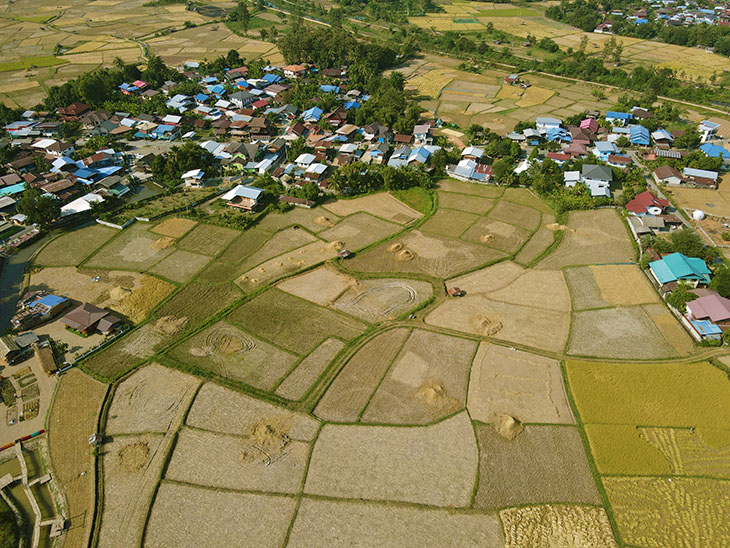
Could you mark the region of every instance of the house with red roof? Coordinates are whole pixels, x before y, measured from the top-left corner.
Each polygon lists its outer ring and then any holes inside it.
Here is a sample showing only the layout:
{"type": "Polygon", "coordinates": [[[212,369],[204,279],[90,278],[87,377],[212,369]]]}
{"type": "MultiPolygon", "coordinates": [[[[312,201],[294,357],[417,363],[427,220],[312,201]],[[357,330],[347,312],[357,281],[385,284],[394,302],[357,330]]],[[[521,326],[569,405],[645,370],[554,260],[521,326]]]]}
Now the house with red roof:
{"type": "Polygon", "coordinates": [[[647,190],[635,196],[636,197],[625,205],[626,210],[635,215],[659,215],[663,214],[669,205],[669,201],[657,198],[651,191],[647,190]]]}

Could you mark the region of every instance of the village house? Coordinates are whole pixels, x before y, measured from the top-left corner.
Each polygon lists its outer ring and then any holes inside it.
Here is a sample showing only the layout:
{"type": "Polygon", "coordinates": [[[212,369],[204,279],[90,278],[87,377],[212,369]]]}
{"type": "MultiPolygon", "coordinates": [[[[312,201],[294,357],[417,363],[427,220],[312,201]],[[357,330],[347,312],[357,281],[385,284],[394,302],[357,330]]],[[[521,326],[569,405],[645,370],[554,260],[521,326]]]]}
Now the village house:
{"type": "Polygon", "coordinates": [[[235,187],[218,198],[224,200],[228,206],[249,211],[253,210],[256,206],[263,191],[262,189],[242,184],[235,187]]]}
{"type": "Polygon", "coordinates": [[[671,292],[676,286],[677,282],[683,281],[695,287],[708,284],[710,280],[711,273],[705,262],[701,259],[686,256],[681,253],[675,252],[649,264],[649,270],[652,276],[661,287],[664,292],[671,292]]]}
{"type": "Polygon", "coordinates": [[[724,331],[730,327],[730,300],[721,296],[716,292],[711,290],[701,290],[704,294],[696,299],[686,303],[687,311],[682,318],[683,322],[695,339],[699,341],[708,339],[717,340],[721,338],[724,331]]]}
{"type": "Polygon", "coordinates": [[[679,185],[683,181],[683,177],[676,169],[668,165],[657,167],[652,173],[652,176],[657,184],[662,184],[679,185]]]}
{"type": "Polygon", "coordinates": [[[85,303],[66,314],[61,320],[64,325],[72,330],[83,334],[88,335],[96,331],[105,334],[109,333],[121,324],[121,320],[105,310],[89,303],[85,303]]]}

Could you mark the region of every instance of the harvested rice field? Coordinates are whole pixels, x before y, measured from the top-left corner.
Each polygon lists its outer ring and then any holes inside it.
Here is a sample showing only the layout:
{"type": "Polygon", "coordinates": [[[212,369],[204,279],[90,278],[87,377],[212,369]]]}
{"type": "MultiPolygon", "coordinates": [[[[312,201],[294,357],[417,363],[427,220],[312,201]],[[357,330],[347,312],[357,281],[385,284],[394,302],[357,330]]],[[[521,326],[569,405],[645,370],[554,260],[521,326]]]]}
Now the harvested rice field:
{"type": "Polygon", "coordinates": [[[271,238],[271,234],[255,228],[250,228],[245,231],[228,246],[225,250],[218,258],[221,262],[232,264],[238,264],[250,255],[256,251],[271,238]]]}
{"type": "Polygon", "coordinates": [[[71,546],[82,546],[87,544],[92,528],[95,499],[94,458],[90,451],[87,439],[90,432],[95,432],[97,425],[97,418],[108,387],[76,369],[70,369],[59,381],[46,426],[48,430],[47,438],[50,457],[50,465],[64,495],[68,514],[68,528],[66,534],[66,542],[71,546]]]}
{"type": "Polygon", "coordinates": [[[154,227],[151,231],[160,235],[175,238],[180,238],[192,229],[197,223],[194,221],[188,219],[172,217],[163,221],[154,227]]]}
{"type": "Polygon", "coordinates": [[[403,225],[409,224],[421,218],[423,214],[409,207],[392,196],[388,193],[377,193],[358,198],[345,200],[341,200],[325,205],[324,208],[338,216],[343,217],[359,212],[364,212],[383,219],[389,221],[403,225]]]}
{"type": "Polygon", "coordinates": [[[496,201],[478,196],[440,190],[437,192],[439,209],[443,208],[452,209],[475,214],[482,215],[486,214],[494,205],[496,201]]]}
{"type": "Polygon", "coordinates": [[[350,359],[329,387],[314,410],[314,414],[324,420],[336,422],[352,422],[357,421],[392,362],[396,357],[410,333],[406,328],[395,328],[379,334],[360,348],[350,359]]]}
{"type": "Polygon", "coordinates": [[[616,308],[580,311],[574,314],[570,339],[567,350],[568,354],[611,358],[638,359],[656,359],[676,357],[678,353],[642,307],[632,307],[630,308],[616,308]]]}
{"type": "Polygon", "coordinates": [[[112,240],[99,250],[86,261],[85,266],[89,268],[124,269],[139,271],[147,270],[166,257],[174,252],[174,239],[151,232],[146,226],[140,223],[135,223],[124,230],[112,240]]]}
{"type": "Polygon", "coordinates": [[[233,537],[242,545],[253,545],[264,548],[282,546],[297,503],[293,497],[287,497],[224,491],[163,481],[156,495],[146,530],[144,547],[159,548],[190,545],[206,547],[226,546],[233,537]],[[257,519],[243,519],[242,516],[257,516],[257,519]]]}
{"type": "Polygon", "coordinates": [[[330,266],[323,266],[298,276],[287,279],[276,286],[280,290],[322,306],[330,305],[349,288],[357,284],[357,279],[345,274],[330,266]]]}
{"type": "Polygon", "coordinates": [[[213,286],[197,283],[191,283],[175,294],[156,311],[155,316],[159,320],[165,318],[188,329],[196,326],[215,313],[232,304],[241,297],[240,291],[234,286],[230,284],[213,286]]]}
{"type": "Polygon", "coordinates": [[[474,501],[474,507],[484,509],[496,509],[514,505],[559,502],[601,504],[601,499],[593,478],[578,429],[572,427],[527,425],[520,431],[510,431],[491,424],[479,424],[475,426],[480,453],[479,484],[474,501]]]}
{"type": "Polygon", "coordinates": [[[303,398],[307,392],[317,381],[321,375],[344,347],[345,343],[337,339],[329,338],[322,343],[310,354],[300,362],[294,370],[290,372],[287,376],[276,389],[275,393],[280,396],[292,400],[297,400],[303,398]]]}
{"type": "Polygon", "coordinates": [[[344,498],[399,501],[442,506],[465,507],[470,503],[478,462],[478,454],[473,430],[467,414],[463,412],[436,425],[412,428],[356,425],[325,425],[316,441],[311,458],[304,491],[308,494],[344,498]]]}
{"type": "Polygon", "coordinates": [[[617,213],[611,209],[602,209],[589,211],[571,211],[568,218],[568,223],[562,241],[556,250],[544,260],[539,263],[538,268],[547,268],[554,269],[572,265],[581,265],[632,262],[634,258],[634,251],[626,229],[617,213]]]}
{"type": "Polygon", "coordinates": [[[296,517],[289,541],[290,546],[317,548],[324,546],[361,546],[365,544],[386,548],[434,546],[457,546],[465,548],[502,547],[504,542],[501,524],[495,514],[458,513],[452,510],[400,507],[383,504],[365,504],[361,502],[311,499],[304,498],[296,517]]]}
{"type": "Polygon", "coordinates": [[[572,424],[574,420],[566,395],[559,363],[555,360],[533,354],[482,342],[471,367],[467,408],[472,419],[484,422],[493,422],[501,415],[509,415],[522,422],[572,424]]]}
{"type": "Polygon", "coordinates": [[[461,236],[466,230],[480,218],[478,215],[440,206],[436,213],[429,218],[420,228],[425,232],[433,233],[448,237],[457,238],[461,236]]]}
{"type": "Polygon", "coordinates": [[[623,539],[631,545],[654,547],[670,546],[680,548],[692,548],[700,546],[719,547],[725,546],[730,535],[730,482],[700,478],[607,477],[603,479],[604,485],[623,539]]]}
{"type": "Polygon", "coordinates": [[[231,229],[208,224],[198,224],[181,239],[177,243],[177,248],[194,253],[212,256],[216,255],[222,251],[239,235],[238,231],[231,229]]]}
{"type": "Polygon", "coordinates": [[[277,381],[285,375],[298,359],[296,355],[278,348],[233,326],[223,322],[219,322],[200,332],[173,349],[168,356],[190,367],[215,374],[223,378],[241,382],[263,390],[271,390],[277,381]]]}
{"type": "Polygon", "coordinates": [[[319,207],[310,209],[296,207],[293,209],[283,213],[275,212],[269,213],[256,225],[256,229],[272,233],[280,231],[284,228],[299,225],[312,232],[317,233],[333,226],[339,221],[338,217],[329,211],[319,207]]]}
{"type": "Polygon", "coordinates": [[[417,280],[388,278],[379,278],[377,279],[361,279],[347,289],[332,305],[335,308],[368,322],[376,323],[388,320],[393,320],[417,308],[433,296],[433,286],[427,282],[417,280]]]}
{"type": "Polygon", "coordinates": [[[36,265],[53,266],[77,266],[112,237],[120,232],[116,230],[99,224],[95,224],[90,226],[67,232],[55,238],[42,248],[34,260],[36,265]]]}
{"type": "Polygon", "coordinates": [[[176,415],[182,409],[187,409],[200,383],[195,377],[155,364],[140,369],[125,379],[117,387],[107,416],[106,432],[112,435],[149,432],[165,433],[176,415]]]}
{"type": "Polygon", "coordinates": [[[203,268],[205,267],[210,260],[209,256],[203,255],[182,250],[179,250],[166,257],[149,270],[150,273],[155,274],[178,283],[183,283],[188,281],[203,268]]]}
{"type": "Polygon", "coordinates": [[[516,253],[520,248],[530,237],[530,232],[526,229],[497,220],[491,218],[491,212],[489,217],[479,219],[467,230],[463,233],[462,238],[467,241],[488,246],[502,252],[509,254],[516,253]]]}
{"type": "Polygon", "coordinates": [[[396,233],[401,230],[401,226],[378,218],[366,213],[356,213],[343,219],[335,226],[320,233],[320,237],[330,242],[337,248],[344,248],[355,251],[366,247],[396,233]]]}
{"type": "Polygon", "coordinates": [[[425,424],[450,415],[463,408],[465,404],[470,365],[477,346],[474,341],[421,330],[413,330],[362,414],[361,421],[369,423],[414,424],[425,424]]]}
{"type": "Polygon", "coordinates": [[[496,260],[506,256],[503,252],[480,245],[414,230],[396,239],[357,255],[348,261],[347,267],[352,270],[362,272],[388,272],[421,273],[437,277],[446,278],[496,260]]]}
{"type": "Polygon", "coordinates": [[[494,301],[483,295],[468,295],[464,297],[445,301],[430,312],[426,317],[425,322],[431,325],[497,339],[524,346],[556,352],[562,351],[570,329],[570,313],[494,301]]]}
{"type": "Polygon", "coordinates": [[[605,509],[596,507],[573,505],[558,505],[530,506],[505,509],[499,512],[505,535],[505,548],[551,548],[558,546],[588,548],[618,548],[605,509]]]}
{"type": "Polygon", "coordinates": [[[340,313],[313,304],[276,289],[272,288],[240,306],[229,315],[228,320],[248,331],[290,352],[300,355],[307,355],[326,338],[333,335],[346,340],[353,339],[365,330],[366,325],[360,321],[340,313]]]}

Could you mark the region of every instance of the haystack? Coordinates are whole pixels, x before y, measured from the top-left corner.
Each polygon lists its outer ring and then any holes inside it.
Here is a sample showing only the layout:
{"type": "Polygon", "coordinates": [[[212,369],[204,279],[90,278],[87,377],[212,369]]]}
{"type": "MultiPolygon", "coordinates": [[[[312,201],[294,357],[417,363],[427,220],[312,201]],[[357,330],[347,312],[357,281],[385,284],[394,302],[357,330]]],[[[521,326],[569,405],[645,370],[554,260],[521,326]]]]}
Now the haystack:
{"type": "Polygon", "coordinates": [[[494,425],[496,433],[505,439],[509,440],[513,440],[521,434],[524,429],[524,427],[518,419],[510,415],[501,413],[497,415],[494,425]]]}

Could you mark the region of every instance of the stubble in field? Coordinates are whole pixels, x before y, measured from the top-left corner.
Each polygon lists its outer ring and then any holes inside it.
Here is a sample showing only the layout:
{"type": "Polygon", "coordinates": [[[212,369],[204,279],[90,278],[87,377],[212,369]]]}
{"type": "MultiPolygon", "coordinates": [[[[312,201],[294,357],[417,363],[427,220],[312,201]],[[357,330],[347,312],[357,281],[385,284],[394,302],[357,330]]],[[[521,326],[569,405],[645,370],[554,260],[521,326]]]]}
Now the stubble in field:
{"type": "Polygon", "coordinates": [[[95,224],[87,227],[67,232],[48,243],[38,254],[34,260],[34,264],[49,266],[77,266],[98,248],[119,232],[115,229],[98,224],[95,224]]]}
{"type": "Polygon", "coordinates": [[[343,546],[354,547],[377,546],[381,548],[418,548],[426,546],[457,546],[461,548],[495,548],[503,546],[504,541],[500,521],[493,515],[459,513],[449,510],[412,508],[356,502],[303,499],[296,518],[290,539],[290,546],[317,548],[324,546],[343,546]]]}
{"type": "Polygon", "coordinates": [[[647,304],[659,302],[659,297],[640,270],[637,265],[602,265],[589,267],[595,279],[603,299],[612,306],[628,306],[642,304],[647,304]]]}
{"type": "Polygon", "coordinates": [[[84,546],[91,529],[95,496],[94,487],[94,459],[87,441],[89,435],[97,430],[97,418],[107,387],[76,369],[72,369],[60,378],[48,421],[48,442],[54,478],[60,482],[68,507],[68,528],[65,542],[70,546],[84,546]]]}
{"type": "Polygon", "coordinates": [[[557,502],[577,502],[600,504],[601,500],[592,475],[578,430],[572,427],[528,425],[513,441],[506,439],[496,432],[494,426],[479,424],[476,428],[480,451],[479,484],[474,503],[476,508],[493,509],[515,505],[557,502]]]}
{"type": "Polygon", "coordinates": [[[193,228],[197,223],[194,221],[188,219],[173,217],[163,221],[154,227],[151,231],[160,235],[175,238],[179,238],[183,236],[193,228]]]}
{"type": "Polygon", "coordinates": [[[478,196],[445,191],[438,191],[437,195],[438,197],[439,208],[447,208],[482,215],[487,213],[494,205],[495,201],[490,199],[478,196]]]}
{"type": "Polygon", "coordinates": [[[469,369],[476,347],[474,341],[421,330],[414,330],[380,385],[362,416],[362,422],[405,424],[424,424],[458,411],[465,406],[469,369]]]}
{"type": "Polygon", "coordinates": [[[343,219],[335,226],[320,233],[319,236],[334,245],[354,251],[361,249],[394,234],[402,229],[400,225],[377,218],[365,213],[356,213],[343,219]]]}
{"type": "Polygon", "coordinates": [[[137,371],[118,386],[108,413],[106,431],[110,434],[125,434],[139,432],[166,432],[180,407],[187,408],[200,381],[194,377],[156,364],[152,364],[137,371]]]}
{"type": "Polygon", "coordinates": [[[183,283],[188,281],[204,267],[210,260],[210,256],[179,250],[166,257],[156,265],[149,270],[150,273],[155,274],[179,283],[183,283]]]}
{"type": "Polygon", "coordinates": [[[342,273],[331,267],[324,266],[295,277],[290,278],[278,284],[278,289],[323,306],[333,303],[342,293],[357,282],[354,278],[342,273]]]}
{"type": "Polygon", "coordinates": [[[241,545],[265,548],[279,548],[283,542],[296,505],[294,497],[286,497],[227,492],[166,482],[162,482],[150,515],[144,546],[151,548],[166,548],[170,546],[195,546],[203,548],[215,548],[230,545],[232,538],[241,545]]]}
{"type": "Polygon", "coordinates": [[[275,392],[278,395],[291,400],[297,400],[303,397],[346,344],[338,339],[330,338],[326,340],[304,359],[300,363],[284,380],[277,388],[275,392]]]}
{"type": "Polygon", "coordinates": [[[567,548],[618,548],[605,510],[601,508],[566,505],[551,505],[530,507],[510,508],[503,510],[499,514],[503,522],[506,539],[505,548],[552,548],[556,546],[567,548]]]}
{"type": "Polygon", "coordinates": [[[212,383],[206,383],[200,390],[189,412],[186,422],[191,427],[240,436],[245,435],[262,425],[271,424],[287,424],[286,434],[291,440],[312,441],[319,427],[319,422],[310,416],[302,413],[295,413],[212,383]]]}
{"type": "Polygon", "coordinates": [[[468,408],[472,419],[490,423],[500,414],[505,414],[515,417],[523,422],[556,423],[575,423],[568,403],[558,362],[541,356],[482,342],[472,365],[469,385],[468,408]]]}
{"type": "Polygon", "coordinates": [[[424,232],[433,233],[449,237],[456,238],[460,237],[468,228],[480,218],[478,215],[454,209],[447,209],[440,206],[436,213],[427,220],[421,227],[424,232]]]}
{"type": "Polygon", "coordinates": [[[326,425],[315,443],[305,487],[306,494],[378,500],[391,500],[445,506],[463,507],[469,504],[474,483],[478,458],[473,429],[466,413],[462,413],[433,426],[411,428],[370,426],[326,425]]]}
{"type": "Polygon", "coordinates": [[[360,412],[364,409],[382,377],[385,373],[409,334],[408,330],[404,328],[396,328],[381,334],[365,344],[347,363],[329,387],[315,409],[314,414],[327,421],[357,421],[360,412]]]}
{"type": "Polygon", "coordinates": [[[379,278],[360,280],[350,286],[333,304],[335,308],[369,322],[380,322],[386,320],[392,320],[418,307],[433,295],[433,287],[427,282],[415,280],[379,278]]]}
{"type": "Polygon", "coordinates": [[[339,200],[335,202],[324,206],[326,209],[339,216],[347,216],[361,211],[394,222],[401,224],[408,224],[422,217],[421,213],[407,206],[388,193],[377,193],[358,198],[347,200],[339,200]]]}

